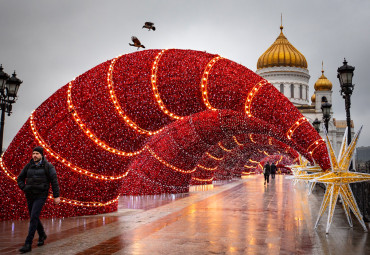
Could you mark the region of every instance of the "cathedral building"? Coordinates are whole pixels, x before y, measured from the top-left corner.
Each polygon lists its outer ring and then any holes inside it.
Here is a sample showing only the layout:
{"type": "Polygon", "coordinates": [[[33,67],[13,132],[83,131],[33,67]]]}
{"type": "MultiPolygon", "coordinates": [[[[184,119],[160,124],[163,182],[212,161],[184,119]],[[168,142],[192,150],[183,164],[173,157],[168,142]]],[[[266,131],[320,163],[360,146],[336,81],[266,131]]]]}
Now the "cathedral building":
{"type": "MultiPolygon", "coordinates": [[[[310,76],[307,63],[305,56],[294,47],[288,40],[283,33],[283,26],[279,26],[281,31],[275,42],[258,58],[256,73],[267,80],[272,84],[293,103],[306,118],[312,124],[316,118],[321,121],[320,135],[324,138],[324,133],[323,116],[321,108],[322,103],[326,101],[332,105],[332,82],[325,77],[323,67],[322,74],[314,84],[315,90],[311,98],[309,92],[309,84],[310,76]]],[[[338,155],[346,127],[346,120],[336,120],[331,107],[331,118],[329,122],[328,134],[336,152],[338,155]]],[[[353,121],[351,121],[351,130],[353,135],[353,121]]]]}

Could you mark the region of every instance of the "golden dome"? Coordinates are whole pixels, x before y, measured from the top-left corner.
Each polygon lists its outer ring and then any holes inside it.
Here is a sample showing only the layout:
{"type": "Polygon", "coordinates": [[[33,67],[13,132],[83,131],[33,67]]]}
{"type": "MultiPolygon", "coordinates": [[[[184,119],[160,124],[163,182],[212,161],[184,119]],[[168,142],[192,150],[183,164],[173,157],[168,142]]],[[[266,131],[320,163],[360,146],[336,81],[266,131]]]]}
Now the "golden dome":
{"type": "Polygon", "coordinates": [[[316,91],[331,91],[332,87],[332,83],[324,76],[324,71],[322,68],[322,74],[320,78],[318,79],[314,85],[315,92],[316,91]]]}
{"type": "Polygon", "coordinates": [[[277,66],[287,66],[303,68],[307,69],[307,62],[303,54],[300,53],[287,39],[284,35],[282,31],[284,26],[280,26],[281,32],[273,44],[262,54],[258,60],[257,65],[257,69],[259,69],[277,66]]]}
{"type": "Polygon", "coordinates": [[[316,102],[316,94],[314,93],[311,98],[311,102],[314,103],[316,102]]]}

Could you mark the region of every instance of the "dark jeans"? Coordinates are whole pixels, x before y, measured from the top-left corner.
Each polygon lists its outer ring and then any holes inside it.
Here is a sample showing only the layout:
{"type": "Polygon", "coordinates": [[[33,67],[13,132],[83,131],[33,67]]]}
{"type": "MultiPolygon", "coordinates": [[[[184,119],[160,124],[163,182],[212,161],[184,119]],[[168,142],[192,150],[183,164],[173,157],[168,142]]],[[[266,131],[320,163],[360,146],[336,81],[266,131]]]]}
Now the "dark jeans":
{"type": "Polygon", "coordinates": [[[32,244],[33,239],[36,231],[37,230],[39,236],[41,236],[45,235],[45,232],[42,224],[39,218],[41,211],[45,203],[47,198],[45,197],[43,198],[27,199],[27,203],[30,217],[30,222],[28,234],[25,243],[30,244],[32,244]]]}
{"type": "Polygon", "coordinates": [[[264,174],[264,179],[266,183],[266,180],[268,184],[269,182],[269,174],[264,174]]]}
{"type": "Polygon", "coordinates": [[[275,180],[275,173],[273,173],[271,175],[273,180],[274,178],[275,180]]]}

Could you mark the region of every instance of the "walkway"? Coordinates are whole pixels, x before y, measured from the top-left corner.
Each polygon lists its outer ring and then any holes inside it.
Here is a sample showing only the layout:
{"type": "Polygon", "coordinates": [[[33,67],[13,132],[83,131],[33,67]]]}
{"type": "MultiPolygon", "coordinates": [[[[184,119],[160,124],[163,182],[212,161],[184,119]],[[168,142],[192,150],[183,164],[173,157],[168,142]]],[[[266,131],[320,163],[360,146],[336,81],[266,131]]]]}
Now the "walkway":
{"type": "MultiPolygon", "coordinates": [[[[221,184],[216,184],[205,191],[193,191],[188,194],[129,197],[121,197],[118,212],[102,215],[49,220],[42,220],[49,236],[44,247],[34,246],[31,254],[169,254],[332,254],[370,254],[370,238],[355,219],[353,229],[349,228],[344,212],[338,203],[329,235],[325,235],[326,213],[323,217],[317,230],[313,229],[323,194],[322,188],[317,187],[312,195],[308,197],[303,182],[293,186],[292,181],[282,176],[278,176],[267,186],[263,186],[263,179],[260,175],[221,184]]],[[[21,247],[25,238],[28,225],[28,221],[0,222],[0,254],[17,254],[17,250],[21,247]]]]}

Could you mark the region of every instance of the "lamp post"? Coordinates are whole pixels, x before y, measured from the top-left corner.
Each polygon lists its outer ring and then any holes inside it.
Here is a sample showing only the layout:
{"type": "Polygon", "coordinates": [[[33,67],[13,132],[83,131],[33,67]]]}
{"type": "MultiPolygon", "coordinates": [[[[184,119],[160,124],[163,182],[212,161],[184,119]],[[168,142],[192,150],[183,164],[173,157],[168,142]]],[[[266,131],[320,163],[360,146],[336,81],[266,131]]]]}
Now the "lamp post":
{"type": "Polygon", "coordinates": [[[329,132],[328,127],[330,118],[331,118],[330,112],[331,110],[332,104],[331,104],[326,101],[327,102],[324,102],[321,106],[321,107],[323,114],[323,118],[325,125],[326,131],[329,132]]]}
{"type": "Polygon", "coordinates": [[[317,120],[319,119],[317,118],[316,117],[312,124],[317,132],[319,133],[320,131],[320,127],[321,121],[317,120]]]}
{"type": "MultiPolygon", "coordinates": [[[[354,84],[352,84],[353,73],[355,69],[356,68],[349,65],[348,66],[345,57],[344,59],[343,66],[342,66],[337,69],[338,75],[337,73],[337,77],[339,80],[341,89],[340,92],[342,96],[345,100],[346,120],[348,132],[347,133],[347,144],[350,145],[351,141],[351,122],[350,111],[351,103],[350,98],[354,89],[354,84]]],[[[351,161],[350,170],[354,169],[351,161]]]]}
{"type": "MultiPolygon", "coordinates": [[[[352,80],[354,73],[355,67],[348,65],[346,59],[344,58],[343,65],[337,69],[337,77],[339,80],[341,89],[340,92],[342,96],[345,100],[346,120],[348,132],[347,133],[347,142],[349,146],[351,142],[351,122],[350,111],[351,103],[350,99],[354,89],[354,84],[352,84],[352,80]]],[[[368,221],[366,213],[370,208],[367,205],[367,211],[365,208],[366,201],[369,195],[369,191],[366,192],[364,186],[366,185],[360,182],[357,187],[356,183],[350,186],[354,188],[354,193],[356,198],[360,201],[360,207],[365,221],[368,221]]],[[[349,170],[354,172],[352,161],[351,162],[349,170]]]]}
{"type": "Polygon", "coordinates": [[[17,93],[19,88],[22,81],[16,77],[16,75],[15,70],[11,78],[7,73],[3,72],[3,68],[1,64],[0,66],[0,106],[1,110],[0,135],[0,145],[1,151],[2,153],[3,143],[3,139],[5,119],[5,113],[7,113],[9,117],[10,116],[12,112],[12,104],[16,102],[17,97],[17,93]]]}
{"type": "Polygon", "coordinates": [[[350,109],[351,103],[350,98],[354,89],[354,84],[352,84],[352,80],[353,74],[355,67],[348,65],[346,59],[344,58],[343,66],[342,66],[337,69],[338,75],[337,73],[337,77],[339,80],[341,89],[340,92],[345,101],[346,119],[348,131],[348,146],[351,142],[351,126],[350,109]]]}

